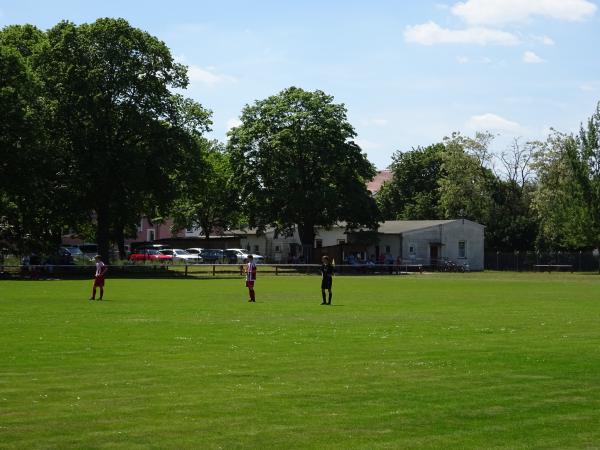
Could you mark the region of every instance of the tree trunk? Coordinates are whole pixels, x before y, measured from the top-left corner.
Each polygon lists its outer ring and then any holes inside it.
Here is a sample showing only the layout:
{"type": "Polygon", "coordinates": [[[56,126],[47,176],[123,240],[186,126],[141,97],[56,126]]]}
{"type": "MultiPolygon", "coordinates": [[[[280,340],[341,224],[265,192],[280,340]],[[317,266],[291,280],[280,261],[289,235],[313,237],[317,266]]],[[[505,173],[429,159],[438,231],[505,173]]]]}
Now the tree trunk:
{"type": "Polygon", "coordinates": [[[101,205],[96,209],[97,219],[97,229],[96,233],[98,252],[101,257],[103,262],[108,263],[109,261],[110,239],[110,229],[109,210],[107,205],[101,205]]]}
{"type": "Polygon", "coordinates": [[[202,225],[201,223],[202,231],[203,233],[207,242],[208,242],[210,237],[211,231],[211,227],[205,223],[203,223],[202,225]]]}
{"type": "Polygon", "coordinates": [[[127,256],[125,251],[124,236],[124,230],[122,226],[119,226],[115,231],[115,238],[117,243],[119,255],[119,259],[124,260],[127,256]]]}
{"type": "Polygon", "coordinates": [[[313,248],[315,235],[314,224],[298,224],[298,231],[300,239],[302,246],[304,262],[307,263],[312,263],[313,253],[313,248]]]}

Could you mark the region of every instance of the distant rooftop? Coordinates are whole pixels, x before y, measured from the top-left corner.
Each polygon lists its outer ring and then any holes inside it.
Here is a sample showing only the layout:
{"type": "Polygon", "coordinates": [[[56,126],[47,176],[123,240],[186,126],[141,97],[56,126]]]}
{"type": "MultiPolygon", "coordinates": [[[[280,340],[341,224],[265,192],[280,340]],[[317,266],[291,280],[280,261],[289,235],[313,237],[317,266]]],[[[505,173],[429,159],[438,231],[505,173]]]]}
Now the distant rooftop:
{"type": "Polygon", "coordinates": [[[367,183],[367,188],[372,194],[376,194],[381,188],[384,183],[392,180],[393,176],[392,172],[389,170],[379,170],[377,174],[371,181],[367,183]]]}

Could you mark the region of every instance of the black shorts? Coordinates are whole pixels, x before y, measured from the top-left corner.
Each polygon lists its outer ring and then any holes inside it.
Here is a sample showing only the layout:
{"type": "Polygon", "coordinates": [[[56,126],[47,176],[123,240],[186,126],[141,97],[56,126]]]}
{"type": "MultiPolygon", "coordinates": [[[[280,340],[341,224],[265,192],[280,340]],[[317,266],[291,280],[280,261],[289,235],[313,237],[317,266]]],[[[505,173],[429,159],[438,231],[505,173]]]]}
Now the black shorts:
{"type": "Polygon", "coordinates": [[[322,279],[321,288],[321,289],[325,289],[330,290],[332,287],[332,277],[325,277],[322,279]]]}

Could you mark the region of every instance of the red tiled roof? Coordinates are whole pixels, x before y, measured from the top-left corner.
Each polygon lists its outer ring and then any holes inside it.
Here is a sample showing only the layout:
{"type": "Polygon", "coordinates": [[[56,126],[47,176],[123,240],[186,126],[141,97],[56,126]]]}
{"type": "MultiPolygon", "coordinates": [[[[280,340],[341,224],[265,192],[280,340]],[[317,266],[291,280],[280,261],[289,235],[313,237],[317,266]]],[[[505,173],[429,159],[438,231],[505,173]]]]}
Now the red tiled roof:
{"type": "Polygon", "coordinates": [[[390,170],[380,170],[374,178],[367,184],[367,188],[372,194],[376,194],[380,189],[383,184],[384,183],[392,180],[393,175],[390,170]]]}

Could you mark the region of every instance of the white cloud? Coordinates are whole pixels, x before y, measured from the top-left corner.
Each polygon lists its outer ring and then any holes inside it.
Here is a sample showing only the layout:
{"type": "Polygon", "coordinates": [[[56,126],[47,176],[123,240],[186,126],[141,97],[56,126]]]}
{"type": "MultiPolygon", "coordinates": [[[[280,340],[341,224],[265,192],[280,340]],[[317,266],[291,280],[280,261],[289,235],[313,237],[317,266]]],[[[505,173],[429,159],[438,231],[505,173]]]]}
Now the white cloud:
{"type": "Polygon", "coordinates": [[[545,62],[545,60],[544,60],[532,51],[525,51],[522,57],[523,62],[529,64],[537,64],[545,62]]]}
{"type": "Polygon", "coordinates": [[[587,83],[579,86],[579,88],[581,91],[588,92],[593,92],[597,90],[597,88],[596,83],[587,83]]]}
{"type": "Polygon", "coordinates": [[[177,63],[188,65],[188,76],[191,85],[198,84],[203,84],[207,86],[212,87],[218,84],[226,82],[237,82],[236,78],[232,76],[217,73],[215,66],[208,66],[204,68],[193,64],[188,63],[185,55],[176,55],[174,58],[177,63]]]}
{"type": "Polygon", "coordinates": [[[461,56],[457,58],[457,62],[460,64],[465,64],[469,62],[469,58],[464,56],[461,56]]]}
{"type": "Polygon", "coordinates": [[[598,7],[589,0],[467,0],[463,2],[458,2],[451,8],[452,12],[470,24],[492,25],[523,22],[535,16],[567,21],[581,21],[593,15],[598,7]]]}
{"type": "Polygon", "coordinates": [[[492,113],[485,113],[485,114],[473,116],[466,122],[466,127],[472,130],[481,131],[502,131],[516,133],[520,133],[524,130],[522,126],[516,122],[507,119],[492,113]]]}
{"type": "Polygon", "coordinates": [[[376,150],[381,148],[381,145],[371,141],[364,139],[357,138],[353,140],[363,151],[376,150]]]}
{"type": "Polygon", "coordinates": [[[454,30],[443,28],[432,21],[428,22],[420,25],[409,26],[405,29],[404,36],[407,42],[424,45],[447,44],[506,45],[515,45],[519,43],[517,36],[509,32],[487,28],[479,27],[468,28],[459,30],[454,30]]]}
{"type": "Polygon", "coordinates": [[[534,40],[544,45],[546,45],[550,46],[555,44],[554,40],[548,36],[543,35],[545,36],[532,36],[533,40],[534,40]]]}
{"type": "Polygon", "coordinates": [[[242,125],[242,121],[238,118],[232,118],[228,119],[226,124],[227,130],[230,130],[231,129],[239,126],[242,125]]]}
{"type": "Polygon", "coordinates": [[[217,84],[225,82],[233,82],[237,81],[234,77],[227,75],[215,73],[213,67],[206,68],[206,69],[199,66],[193,65],[188,65],[188,76],[191,84],[195,84],[198,83],[207,85],[211,87],[217,84]]]}

